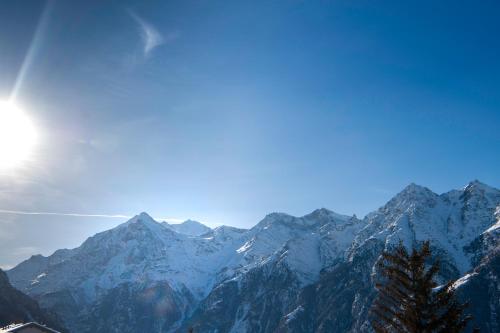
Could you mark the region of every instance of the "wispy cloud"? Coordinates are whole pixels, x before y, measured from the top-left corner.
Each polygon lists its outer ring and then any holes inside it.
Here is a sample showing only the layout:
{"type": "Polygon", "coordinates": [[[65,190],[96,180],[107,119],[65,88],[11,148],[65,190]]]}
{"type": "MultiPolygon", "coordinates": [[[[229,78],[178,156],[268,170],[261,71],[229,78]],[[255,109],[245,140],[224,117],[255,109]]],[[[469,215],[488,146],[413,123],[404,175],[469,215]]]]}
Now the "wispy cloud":
{"type": "Polygon", "coordinates": [[[178,37],[178,33],[174,32],[169,33],[165,34],[160,33],[153,25],[145,20],[134,12],[129,10],[130,15],[136,22],[139,26],[141,35],[141,38],[143,42],[143,52],[145,57],[149,56],[150,53],[156,48],[166,43],[174,40],[178,37]]]}

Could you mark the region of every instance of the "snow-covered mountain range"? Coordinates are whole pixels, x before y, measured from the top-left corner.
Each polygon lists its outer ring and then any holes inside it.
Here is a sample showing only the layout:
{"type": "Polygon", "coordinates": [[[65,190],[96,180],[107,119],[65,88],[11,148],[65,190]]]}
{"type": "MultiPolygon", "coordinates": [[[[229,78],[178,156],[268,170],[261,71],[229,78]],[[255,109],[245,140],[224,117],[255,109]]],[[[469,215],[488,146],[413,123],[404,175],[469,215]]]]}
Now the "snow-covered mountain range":
{"type": "Polygon", "coordinates": [[[185,332],[190,326],[199,332],[371,332],[367,320],[367,312],[374,296],[373,281],[374,268],[381,252],[401,240],[408,247],[429,239],[434,252],[442,260],[441,280],[458,279],[457,286],[462,297],[471,299],[473,312],[477,311],[475,325],[480,326],[483,332],[497,332],[500,325],[500,286],[499,282],[500,222],[500,191],[474,180],[463,188],[439,195],[424,187],[411,184],[381,208],[362,219],[338,214],[322,208],[300,218],[278,212],[270,214],[250,230],[224,226],[213,229],[191,220],[177,225],[155,222],[147,213],[141,213],[122,225],[89,238],[80,247],[69,250],[59,250],[49,257],[34,256],[7,272],[13,285],[39,301],[41,306],[56,313],[73,332],[185,332]]]}

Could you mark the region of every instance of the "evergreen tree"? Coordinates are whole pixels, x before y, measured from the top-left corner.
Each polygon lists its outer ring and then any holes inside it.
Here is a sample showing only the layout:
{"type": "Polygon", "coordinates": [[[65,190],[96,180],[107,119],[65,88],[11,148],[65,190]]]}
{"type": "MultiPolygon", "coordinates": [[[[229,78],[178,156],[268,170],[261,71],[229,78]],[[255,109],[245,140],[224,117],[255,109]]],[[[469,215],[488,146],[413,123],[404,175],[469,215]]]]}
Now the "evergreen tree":
{"type": "Polygon", "coordinates": [[[425,242],[419,250],[414,248],[410,255],[401,242],[392,252],[384,252],[379,264],[380,280],[376,285],[378,296],[371,307],[371,324],[376,333],[400,332],[405,333],[451,333],[462,332],[471,316],[464,316],[463,312],[467,305],[460,303],[456,298],[452,280],[439,288],[434,278],[439,271],[439,261],[434,262],[430,267],[426,263],[431,255],[429,242],[425,242]]]}

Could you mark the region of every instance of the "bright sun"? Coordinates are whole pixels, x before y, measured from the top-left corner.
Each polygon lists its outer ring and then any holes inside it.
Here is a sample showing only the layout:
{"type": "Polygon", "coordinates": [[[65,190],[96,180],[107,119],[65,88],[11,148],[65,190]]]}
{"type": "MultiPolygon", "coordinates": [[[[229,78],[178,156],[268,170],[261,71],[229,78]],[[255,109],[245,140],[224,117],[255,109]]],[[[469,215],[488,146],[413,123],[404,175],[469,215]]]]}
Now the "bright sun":
{"type": "Polygon", "coordinates": [[[5,169],[14,167],[29,159],[36,141],[37,137],[35,128],[29,117],[20,109],[10,102],[0,101],[0,169],[5,169]]]}

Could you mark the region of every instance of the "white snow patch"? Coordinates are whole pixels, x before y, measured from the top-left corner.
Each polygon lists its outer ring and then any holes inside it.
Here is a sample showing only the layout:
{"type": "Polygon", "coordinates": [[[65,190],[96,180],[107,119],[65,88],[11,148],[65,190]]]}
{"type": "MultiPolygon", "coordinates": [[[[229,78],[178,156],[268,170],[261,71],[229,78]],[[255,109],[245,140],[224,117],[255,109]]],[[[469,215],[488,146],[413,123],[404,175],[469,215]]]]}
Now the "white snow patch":
{"type": "Polygon", "coordinates": [[[242,246],[236,250],[237,253],[241,253],[247,251],[251,246],[252,245],[252,241],[249,241],[247,242],[242,246]]]}
{"type": "Polygon", "coordinates": [[[296,318],[298,314],[304,311],[304,309],[300,304],[299,306],[285,316],[285,320],[286,324],[287,324],[296,318]]]}
{"type": "Polygon", "coordinates": [[[457,289],[468,282],[469,279],[473,276],[477,275],[479,273],[474,272],[473,273],[469,273],[460,278],[456,281],[455,282],[452,286],[455,289],[457,289]]]}

